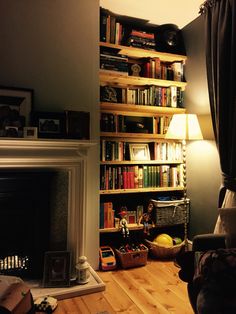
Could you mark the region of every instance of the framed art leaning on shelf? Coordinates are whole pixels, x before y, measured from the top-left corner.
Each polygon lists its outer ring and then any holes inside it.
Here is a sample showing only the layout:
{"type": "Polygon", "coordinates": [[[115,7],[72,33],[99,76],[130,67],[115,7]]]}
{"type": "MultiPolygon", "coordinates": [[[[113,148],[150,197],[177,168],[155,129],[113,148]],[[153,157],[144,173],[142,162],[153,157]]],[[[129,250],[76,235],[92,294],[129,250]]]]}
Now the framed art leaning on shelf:
{"type": "Polygon", "coordinates": [[[134,161],[141,161],[150,160],[150,155],[149,148],[148,144],[129,144],[130,155],[130,159],[134,161]]]}

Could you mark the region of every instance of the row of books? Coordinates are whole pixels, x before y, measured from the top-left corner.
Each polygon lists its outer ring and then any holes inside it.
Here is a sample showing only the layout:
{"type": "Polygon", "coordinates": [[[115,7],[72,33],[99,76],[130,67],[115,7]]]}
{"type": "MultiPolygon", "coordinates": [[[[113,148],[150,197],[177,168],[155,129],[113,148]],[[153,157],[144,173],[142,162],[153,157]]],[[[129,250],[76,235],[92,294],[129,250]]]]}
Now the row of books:
{"type": "MultiPolygon", "coordinates": [[[[151,160],[162,161],[166,161],[177,162],[182,160],[182,144],[179,142],[153,142],[149,144],[149,148],[151,160]]],[[[113,141],[102,139],[100,147],[100,155],[101,161],[119,161],[130,160],[130,143],[123,141],[113,141]]]]}
{"type": "MultiPolygon", "coordinates": [[[[114,208],[112,202],[101,202],[100,205],[100,223],[99,225],[100,229],[109,228],[115,228],[113,227],[119,228],[119,222],[120,218],[116,217],[114,208]]],[[[133,224],[138,223],[140,217],[142,216],[143,212],[143,205],[138,205],[136,210],[127,210],[126,221],[127,219],[128,224],[133,224]]]]}
{"type": "Polygon", "coordinates": [[[113,203],[111,202],[101,202],[100,205],[100,229],[107,228],[113,228],[115,224],[115,210],[113,210],[113,203]]]}
{"type": "Polygon", "coordinates": [[[143,59],[142,63],[135,65],[140,69],[136,72],[134,72],[133,69],[134,64],[129,62],[129,58],[124,55],[118,55],[120,54],[112,55],[107,52],[109,49],[107,48],[107,51],[102,52],[100,55],[100,69],[108,72],[117,73],[120,75],[124,75],[129,76],[127,75],[137,76],[156,79],[167,80],[180,82],[184,82],[184,66],[182,62],[161,62],[159,58],[153,58],[143,59]]]}
{"type": "Polygon", "coordinates": [[[109,14],[109,11],[104,9],[100,8],[100,41],[105,42],[116,44],[121,44],[123,36],[124,29],[122,24],[118,21],[117,20],[115,15],[113,15],[109,14]]]}
{"type": "Polygon", "coordinates": [[[179,61],[171,62],[162,62],[159,57],[156,57],[152,58],[148,58],[143,60],[142,66],[143,70],[142,72],[142,76],[150,78],[169,80],[181,82],[182,81],[184,81],[184,67],[183,62],[179,61]]]}
{"type": "Polygon", "coordinates": [[[167,116],[143,117],[136,117],[120,115],[108,113],[101,113],[100,118],[100,128],[102,132],[110,132],[133,133],[139,133],[158,134],[162,135],[166,133],[172,116],[167,116]]]}
{"type": "Polygon", "coordinates": [[[136,105],[146,105],[151,106],[180,108],[183,107],[184,99],[184,91],[181,90],[181,87],[174,86],[164,87],[152,85],[149,86],[145,86],[141,88],[126,88],[107,86],[100,86],[100,99],[102,102],[123,103],[131,104],[136,105]]]}
{"type": "Polygon", "coordinates": [[[124,166],[119,166],[101,165],[100,172],[100,179],[101,177],[100,186],[100,190],[130,189],[146,188],[155,187],[174,187],[183,186],[183,173],[182,164],[178,165],[146,165],[124,166]]]}

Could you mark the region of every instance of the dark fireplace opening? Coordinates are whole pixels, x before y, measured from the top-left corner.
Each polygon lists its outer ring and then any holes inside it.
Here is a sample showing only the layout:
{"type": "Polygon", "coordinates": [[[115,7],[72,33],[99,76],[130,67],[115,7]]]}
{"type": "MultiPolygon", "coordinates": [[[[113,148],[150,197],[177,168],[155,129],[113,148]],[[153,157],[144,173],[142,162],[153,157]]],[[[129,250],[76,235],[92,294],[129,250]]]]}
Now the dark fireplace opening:
{"type": "MultiPolygon", "coordinates": [[[[58,200],[58,194],[55,198],[53,191],[58,190],[58,172],[49,169],[29,170],[12,169],[0,172],[0,273],[6,274],[17,275],[24,278],[35,279],[41,279],[43,275],[44,263],[44,255],[46,251],[64,249],[66,240],[65,237],[66,232],[65,227],[65,223],[61,226],[54,222],[58,219],[66,219],[65,214],[65,209],[56,214],[55,204],[60,202],[60,195],[58,200]],[[63,237],[58,236],[57,229],[61,230],[63,237]],[[52,233],[55,233],[55,240],[53,240],[52,233]]],[[[64,209],[66,202],[65,197],[62,197],[62,206],[64,209]]]]}

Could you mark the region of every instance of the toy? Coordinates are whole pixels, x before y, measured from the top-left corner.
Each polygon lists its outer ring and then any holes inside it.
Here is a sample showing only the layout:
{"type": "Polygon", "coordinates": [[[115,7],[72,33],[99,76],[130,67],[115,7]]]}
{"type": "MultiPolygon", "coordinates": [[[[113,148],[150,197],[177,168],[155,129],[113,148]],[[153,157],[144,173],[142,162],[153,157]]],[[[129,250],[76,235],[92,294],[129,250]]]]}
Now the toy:
{"type": "Polygon", "coordinates": [[[172,247],[173,245],[173,241],[172,237],[167,234],[163,233],[161,234],[159,234],[154,240],[154,242],[158,244],[159,246],[168,247],[172,247]]]}
{"type": "Polygon", "coordinates": [[[57,306],[57,299],[56,299],[53,297],[48,296],[46,297],[40,297],[37,299],[36,299],[34,303],[35,309],[37,311],[45,312],[49,314],[53,312],[57,306]]]}
{"type": "Polygon", "coordinates": [[[100,266],[102,270],[111,270],[115,269],[117,265],[116,266],[116,262],[115,255],[113,249],[109,246],[101,246],[99,250],[100,260],[100,266]]]}
{"type": "Polygon", "coordinates": [[[121,218],[119,223],[119,227],[124,238],[128,237],[129,235],[128,223],[126,218],[127,216],[127,211],[126,207],[122,207],[120,212],[119,214],[121,218]]]}
{"type": "Polygon", "coordinates": [[[155,225],[155,224],[152,217],[153,213],[153,211],[154,205],[152,201],[149,201],[147,209],[147,212],[143,213],[143,214],[140,218],[138,222],[138,224],[141,224],[141,222],[144,226],[144,234],[145,232],[148,236],[150,234],[149,230],[150,228],[150,224],[153,228],[155,225]]]}

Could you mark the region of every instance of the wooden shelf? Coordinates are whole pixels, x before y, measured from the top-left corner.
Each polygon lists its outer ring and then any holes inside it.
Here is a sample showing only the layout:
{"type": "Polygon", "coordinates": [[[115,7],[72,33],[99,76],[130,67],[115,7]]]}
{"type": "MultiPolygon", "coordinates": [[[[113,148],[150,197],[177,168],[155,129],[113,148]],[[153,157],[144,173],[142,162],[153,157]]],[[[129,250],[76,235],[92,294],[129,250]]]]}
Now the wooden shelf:
{"type": "Polygon", "coordinates": [[[100,190],[100,195],[111,194],[120,194],[143,193],[152,192],[177,191],[183,191],[184,188],[182,187],[159,187],[157,188],[147,188],[129,189],[124,189],[106,190],[100,190]]]}
{"type": "Polygon", "coordinates": [[[182,82],[166,80],[149,78],[143,77],[128,76],[128,75],[119,74],[119,72],[115,73],[108,70],[100,70],[100,80],[101,86],[112,85],[110,84],[123,86],[124,85],[127,87],[137,86],[152,85],[164,87],[168,87],[173,86],[181,87],[182,90],[184,90],[187,84],[186,82],[182,82]]]}
{"type": "Polygon", "coordinates": [[[165,107],[154,106],[142,105],[137,105],[121,103],[115,103],[101,102],[100,105],[101,112],[109,112],[113,113],[116,112],[120,112],[125,115],[130,115],[132,112],[132,115],[148,116],[159,115],[171,115],[175,113],[185,113],[187,109],[183,108],[165,107]]]}
{"type": "Polygon", "coordinates": [[[175,54],[173,54],[151,50],[147,50],[139,48],[132,47],[119,45],[109,43],[101,42],[100,41],[100,46],[116,49],[117,49],[119,54],[125,55],[136,59],[142,58],[146,58],[150,57],[151,58],[155,57],[159,57],[161,61],[170,62],[179,61],[183,61],[184,63],[187,59],[187,56],[175,54]]]}
{"type": "Polygon", "coordinates": [[[144,165],[142,164],[153,165],[157,165],[174,164],[180,164],[184,162],[182,160],[174,161],[170,161],[166,160],[164,161],[160,160],[156,160],[142,161],[143,160],[137,161],[133,161],[127,160],[125,161],[101,161],[100,164],[103,165],[135,165],[139,164],[144,165]]]}
{"type": "MultiPolygon", "coordinates": [[[[128,229],[132,231],[133,230],[142,230],[143,228],[143,224],[128,224],[128,229]]],[[[116,232],[120,232],[120,229],[118,228],[103,228],[105,229],[100,229],[100,233],[107,233],[116,232]]]]}
{"type": "Polygon", "coordinates": [[[136,139],[137,138],[138,140],[142,139],[149,140],[162,139],[164,138],[164,135],[160,134],[141,133],[129,133],[121,132],[117,133],[113,132],[101,132],[100,135],[102,137],[106,137],[119,138],[123,139],[130,138],[136,139]]]}

